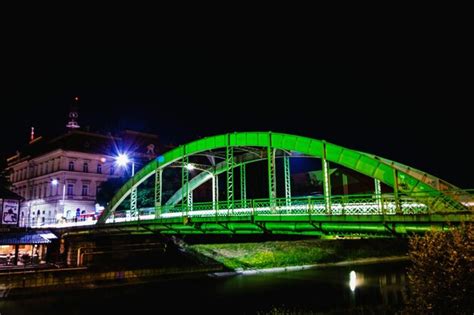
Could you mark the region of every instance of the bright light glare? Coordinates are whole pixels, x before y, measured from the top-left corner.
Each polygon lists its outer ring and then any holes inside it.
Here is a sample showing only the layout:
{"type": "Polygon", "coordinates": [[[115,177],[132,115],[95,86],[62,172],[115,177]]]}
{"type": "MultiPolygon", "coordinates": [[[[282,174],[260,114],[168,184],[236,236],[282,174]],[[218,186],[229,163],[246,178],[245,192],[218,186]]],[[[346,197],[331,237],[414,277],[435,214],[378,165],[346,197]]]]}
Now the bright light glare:
{"type": "Polygon", "coordinates": [[[354,291],[356,287],[356,283],[357,279],[356,280],[356,275],[355,271],[351,271],[350,274],[350,283],[349,281],[351,291],[354,291]]]}
{"type": "Polygon", "coordinates": [[[117,158],[116,157],[116,162],[119,166],[123,166],[127,165],[130,161],[129,157],[125,154],[119,154],[117,158]]]}
{"type": "Polygon", "coordinates": [[[187,164],[186,167],[189,171],[191,171],[195,169],[194,165],[191,164],[187,164]]]}
{"type": "Polygon", "coordinates": [[[57,179],[53,179],[51,182],[52,185],[55,186],[58,184],[58,180],[57,179]]]}

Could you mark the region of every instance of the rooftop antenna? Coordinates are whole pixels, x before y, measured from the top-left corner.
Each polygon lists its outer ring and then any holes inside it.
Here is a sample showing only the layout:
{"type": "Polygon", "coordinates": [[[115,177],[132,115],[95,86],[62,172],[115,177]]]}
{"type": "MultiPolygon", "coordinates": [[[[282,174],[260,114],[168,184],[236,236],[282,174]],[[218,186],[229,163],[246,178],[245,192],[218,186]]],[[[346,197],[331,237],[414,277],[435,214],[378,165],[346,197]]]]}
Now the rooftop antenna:
{"type": "Polygon", "coordinates": [[[69,119],[70,119],[66,127],[71,130],[75,129],[80,128],[80,127],[76,121],[76,120],[78,117],[77,105],[79,100],[79,98],[77,95],[74,99],[74,102],[70,109],[69,115],[69,119]]]}
{"type": "Polygon", "coordinates": [[[34,139],[34,127],[31,127],[30,141],[33,141],[34,139]]]}

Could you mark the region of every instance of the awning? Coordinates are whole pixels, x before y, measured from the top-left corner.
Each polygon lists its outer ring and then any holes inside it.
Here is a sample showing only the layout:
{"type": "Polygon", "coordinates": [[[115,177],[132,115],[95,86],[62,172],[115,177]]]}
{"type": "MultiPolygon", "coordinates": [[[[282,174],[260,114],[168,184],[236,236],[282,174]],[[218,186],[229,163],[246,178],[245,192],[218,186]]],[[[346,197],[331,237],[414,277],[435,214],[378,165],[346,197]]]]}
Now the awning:
{"type": "Polygon", "coordinates": [[[0,245],[16,245],[37,244],[46,244],[51,243],[51,239],[58,238],[54,234],[49,231],[33,231],[35,232],[13,233],[8,233],[0,234],[0,245]]]}

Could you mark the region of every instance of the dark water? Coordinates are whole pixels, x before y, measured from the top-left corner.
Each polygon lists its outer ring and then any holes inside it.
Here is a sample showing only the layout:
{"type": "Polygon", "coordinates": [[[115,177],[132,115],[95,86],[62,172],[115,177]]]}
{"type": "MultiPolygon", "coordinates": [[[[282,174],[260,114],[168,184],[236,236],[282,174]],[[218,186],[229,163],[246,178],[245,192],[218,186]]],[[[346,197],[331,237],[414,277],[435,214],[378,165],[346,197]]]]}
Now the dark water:
{"type": "Polygon", "coordinates": [[[0,300],[0,315],[25,314],[47,314],[51,315],[62,314],[102,314],[106,315],[127,314],[294,314],[392,314],[401,308],[405,294],[406,277],[405,272],[406,265],[402,263],[317,269],[292,272],[229,277],[221,278],[203,277],[199,278],[166,280],[145,285],[95,289],[51,294],[38,297],[9,300],[0,300]],[[352,275],[352,288],[350,283],[351,271],[355,271],[352,275]]]}

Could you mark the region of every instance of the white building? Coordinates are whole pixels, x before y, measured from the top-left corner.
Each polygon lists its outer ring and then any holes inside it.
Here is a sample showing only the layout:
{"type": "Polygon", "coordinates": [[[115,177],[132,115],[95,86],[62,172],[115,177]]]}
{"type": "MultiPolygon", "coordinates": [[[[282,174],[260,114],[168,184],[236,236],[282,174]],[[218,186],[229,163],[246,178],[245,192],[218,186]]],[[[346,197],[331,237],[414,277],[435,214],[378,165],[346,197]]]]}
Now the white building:
{"type": "Polygon", "coordinates": [[[21,152],[7,159],[10,172],[12,186],[11,190],[26,199],[20,209],[20,226],[33,226],[55,223],[61,220],[73,220],[77,218],[77,214],[81,214],[83,218],[88,215],[96,214],[96,196],[101,184],[111,178],[116,178],[123,175],[123,170],[116,167],[113,154],[117,154],[115,148],[120,138],[76,130],[72,130],[48,142],[40,137],[35,139],[21,152]]]}

